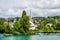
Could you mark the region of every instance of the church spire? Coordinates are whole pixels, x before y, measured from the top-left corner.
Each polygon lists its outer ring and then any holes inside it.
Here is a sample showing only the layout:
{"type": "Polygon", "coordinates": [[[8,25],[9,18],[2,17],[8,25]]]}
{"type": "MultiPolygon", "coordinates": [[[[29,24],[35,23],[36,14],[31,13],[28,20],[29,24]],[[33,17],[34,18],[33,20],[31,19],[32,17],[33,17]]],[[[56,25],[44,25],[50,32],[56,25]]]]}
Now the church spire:
{"type": "Polygon", "coordinates": [[[31,10],[30,11],[30,21],[32,21],[32,17],[31,10]]]}

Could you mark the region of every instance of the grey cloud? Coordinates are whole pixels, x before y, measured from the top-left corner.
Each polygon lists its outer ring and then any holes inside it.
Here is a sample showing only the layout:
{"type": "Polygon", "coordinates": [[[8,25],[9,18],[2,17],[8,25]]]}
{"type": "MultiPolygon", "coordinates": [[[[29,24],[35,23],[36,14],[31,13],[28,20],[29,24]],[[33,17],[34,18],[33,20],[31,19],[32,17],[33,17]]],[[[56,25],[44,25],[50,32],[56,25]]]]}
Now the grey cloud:
{"type": "Polygon", "coordinates": [[[32,16],[45,16],[43,17],[50,16],[55,16],[60,15],[60,0],[0,0],[0,9],[3,11],[0,11],[0,17],[10,17],[21,16],[23,10],[26,10],[28,15],[29,15],[30,10],[30,8],[32,12],[32,16]]]}

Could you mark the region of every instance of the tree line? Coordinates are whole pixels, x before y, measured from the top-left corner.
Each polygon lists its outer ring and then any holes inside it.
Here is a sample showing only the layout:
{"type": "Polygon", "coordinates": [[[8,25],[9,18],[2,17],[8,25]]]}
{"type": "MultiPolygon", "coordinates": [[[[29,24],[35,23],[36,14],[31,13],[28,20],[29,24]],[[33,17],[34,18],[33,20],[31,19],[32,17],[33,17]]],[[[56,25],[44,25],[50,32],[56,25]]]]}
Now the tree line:
{"type": "Polygon", "coordinates": [[[45,18],[47,17],[33,17],[32,20],[33,18],[33,23],[38,25],[38,28],[37,26],[35,30],[29,30],[30,26],[31,25],[29,21],[30,21],[29,15],[28,17],[27,14],[25,10],[22,12],[22,17],[18,18],[17,16],[16,19],[16,20],[13,25],[15,27],[11,28],[11,26],[10,28],[9,21],[12,21],[13,23],[14,19],[14,18],[6,21],[5,18],[0,18],[0,33],[7,34],[8,34],[20,35],[21,33],[21,35],[25,34],[23,35],[28,34],[37,34],[41,32],[60,32],[60,16],[55,16],[51,17],[53,16],[49,17],[45,18]],[[51,26],[46,24],[53,24],[51,26]]]}

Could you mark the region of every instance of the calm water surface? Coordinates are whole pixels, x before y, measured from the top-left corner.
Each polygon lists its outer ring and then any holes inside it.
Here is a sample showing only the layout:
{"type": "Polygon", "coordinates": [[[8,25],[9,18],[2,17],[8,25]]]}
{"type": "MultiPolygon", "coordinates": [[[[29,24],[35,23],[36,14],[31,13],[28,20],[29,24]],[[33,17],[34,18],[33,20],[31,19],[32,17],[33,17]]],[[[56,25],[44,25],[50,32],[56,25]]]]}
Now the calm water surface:
{"type": "Polygon", "coordinates": [[[27,35],[23,36],[25,35],[19,36],[13,36],[7,37],[3,37],[1,38],[0,36],[0,40],[60,40],[60,33],[55,33],[57,34],[54,33],[50,33],[52,34],[45,34],[33,35],[27,35]]]}

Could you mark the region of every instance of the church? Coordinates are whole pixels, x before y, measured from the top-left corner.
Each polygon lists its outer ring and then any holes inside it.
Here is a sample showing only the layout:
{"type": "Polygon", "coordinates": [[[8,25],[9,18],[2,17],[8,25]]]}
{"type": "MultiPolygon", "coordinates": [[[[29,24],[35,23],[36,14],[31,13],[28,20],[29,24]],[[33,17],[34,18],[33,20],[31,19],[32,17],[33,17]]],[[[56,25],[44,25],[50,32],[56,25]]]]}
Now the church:
{"type": "MultiPolygon", "coordinates": [[[[35,27],[39,27],[37,25],[33,23],[32,14],[30,10],[30,17],[29,15],[30,19],[29,23],[30,21],[30,26],[29,30],[35,30],[37,28],[35,27]]],[[[16,22],[16,19],[15,17],[13,22],[9,22],[9,24],[13,29],[14,25],[13,27],[14,22],[16,22]]]]}
{"type": "Polygon", "coordinates": [[[32,16],[31,10],[30,12],[30,21],[29,21],[31,25],[30,26],[30,30],[35,30],[37,28],[35,27],[39,27],[37,25],[33,23],[32,16]]]}

